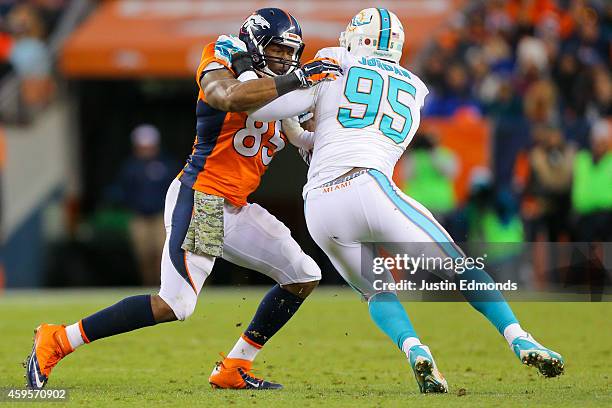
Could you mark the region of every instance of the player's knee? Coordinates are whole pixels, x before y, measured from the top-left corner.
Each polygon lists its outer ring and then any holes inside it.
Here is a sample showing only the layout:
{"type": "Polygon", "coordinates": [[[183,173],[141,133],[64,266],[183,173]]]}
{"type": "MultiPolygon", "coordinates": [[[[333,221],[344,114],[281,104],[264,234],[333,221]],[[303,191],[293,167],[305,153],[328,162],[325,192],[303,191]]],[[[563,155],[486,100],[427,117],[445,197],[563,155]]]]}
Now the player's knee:
{"type": "Polygon", "coordinates": [[[166,321],[178,320],[183,321],[192,315],[195,310],[196,304],[196,300],[195,296],[177,296],[166,301],[162,300],[165,303],[169,310],[166,310],[166,316],[170,316],[174,317],[166,321]]]}
{"type": "Polygon", "coordinates": [[[178,320],[174,312],[170,306],[158,295],[151,295],[151,305],[154,318],[157,323],[161,323],[166,322],[178,320]]]}
{"type": "Polygon", "coordinates": [[[183,321],[192,315],[195,310],[196,302],[185,299],[179,301],[173,310],[176,315],[179,321],[183,321]]]}
{"type": "Polygon", "coordinates": [[[300,266],[301,273],[304,277],[308,277],[312,279],[312,282],[316,282],[314,285],[313,289],[318,285],[318,281],[320,281],[322,276],[321,271],[319,267],[315,261],[309,256],[302,252],[303,255],[301,259],[300,266]]]}
{"type": "Polygon", "coordinates": [[[302,298],[306,298],[317,287],[321,277],[321,270],[314,260],[300,250],[300,255],[294,267],[297,273],[297,278],[300,280],[306,280],[306,282],[302,282],[283,285],[282,287],[293,294],[302,298]]]}
{"type": "Polygon", "coordinates": [[[299,297],[304,299],[311,294],[314,289],[318,286],[319,280],[315,281],[289,284],[287,285],[283,285],[282,288],[299,297]]]}
{"type": "Polygon", "coordinates": [[[304,281],[319,281],[321,278],[321,271],[319,267],[313,259],[302,251],[301,247],[292,239],[288,239],[281,245],[281,251],[286,259],[290,260],[293,269],[297,279],[295,280],[304,281]]]}

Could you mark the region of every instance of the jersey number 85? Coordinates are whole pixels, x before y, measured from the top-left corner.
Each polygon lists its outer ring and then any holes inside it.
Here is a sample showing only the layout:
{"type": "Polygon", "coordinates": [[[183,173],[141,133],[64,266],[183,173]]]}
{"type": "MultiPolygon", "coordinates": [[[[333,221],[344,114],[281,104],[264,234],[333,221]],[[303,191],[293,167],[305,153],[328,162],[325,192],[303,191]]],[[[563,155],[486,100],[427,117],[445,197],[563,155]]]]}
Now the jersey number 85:
{"type": "Polygon", "coordinates": [[[248,157],[253,157],[260,153],[262,162],[265,166],[269,165],[274,155],[285,147],[285,142],[280,133],[280,126],[277,125],[277,122],[272,122],[271,127],[269,123],[263,122],[257,122],[247,116],[245,127],[241,129],[234,135],[233,144],[236,151],[243,156],[248,157]]]}
{"type": "MultiPolygon", "coordinates": [[[[364,113],[360,115],[354,113],[352,108],[341,107],[338,112],[337,117],[340,124],[346,128],[357,128],[361,129],[374,124],[378,118],[385,86],[383,77],[376,71],[360,67],[351,67],[347,76],[344,94],[350,103],[364,105],[364,113]],[[363,87],[364,82],[370,86],[363,87]]],[[[416,94],[416,87],[398,78],[389,76],[386,99],[394,113],[403,118],[404,122],[400,130],[396,130],[399,126],[393,127],[394,121],[399,119],[383,113],[379,123],[379,130],[396,143],[401,144],[409,134],[413,121],[410,107],[399,101],[400,91],[408,93],[414,98],[416,94]]]]}

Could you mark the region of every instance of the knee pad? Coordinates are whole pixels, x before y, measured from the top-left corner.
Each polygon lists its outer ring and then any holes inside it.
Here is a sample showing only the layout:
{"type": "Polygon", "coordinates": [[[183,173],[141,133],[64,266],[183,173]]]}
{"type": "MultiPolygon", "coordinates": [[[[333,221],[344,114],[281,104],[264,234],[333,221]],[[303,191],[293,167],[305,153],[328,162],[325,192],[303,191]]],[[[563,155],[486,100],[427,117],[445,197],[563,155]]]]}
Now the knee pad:
{"type": "Polygon", "coordinates": [[[160,291],[159,295],[166,303],[171,308],[175,315],[178,320],[183,321],[193,314],[197,302],[197,298],[194,291],[189,295],[182,293],[178,294],[174,296],[167,296],[160,291]]]}
{"type": "Polygon", "coordinates": [[[321,279],[321,271],[319,267],[311,257],[304,253],[300,246],[289,236],[281,243],[281,252],[285,258],[289,260],[296,273],[297,280],[301,282],[310,281],[317,281],[321,279]]]}
{"type": "Polygon", "coordinates": [[[319,267],[315,261],[309,256],[302,252],[301,269],[302,273],[306,276],[312,277],[314,281],[320,281],[322,277],[321,271],[319,267]]]}

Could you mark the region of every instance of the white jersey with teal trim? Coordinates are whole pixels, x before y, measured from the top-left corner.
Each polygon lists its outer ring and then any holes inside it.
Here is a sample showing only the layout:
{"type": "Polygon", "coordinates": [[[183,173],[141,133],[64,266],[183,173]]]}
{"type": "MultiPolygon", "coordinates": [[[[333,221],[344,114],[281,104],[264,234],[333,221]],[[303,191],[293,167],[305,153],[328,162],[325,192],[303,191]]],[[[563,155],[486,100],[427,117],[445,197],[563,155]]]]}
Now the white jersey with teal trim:
{"type": "Polygon", "coordinates": [[[316,129],[314,135],[314,147],[306,184],[303,191],[304,195],[310,190],[336,178],[352,168],[359,167],[375,169],[390,177],[397,162],[412,139],[420,123],[420,110],[428,93],[426,85],[414,74],[396,64],[375,58],[357,57],[349,53],[345,48],[333,47],[320,50],[316,57],[328,57],[337,60],[343,68],[343,76],[337,80],[322,83],[317,86],[315,100],[315,115],[316,129]]]}

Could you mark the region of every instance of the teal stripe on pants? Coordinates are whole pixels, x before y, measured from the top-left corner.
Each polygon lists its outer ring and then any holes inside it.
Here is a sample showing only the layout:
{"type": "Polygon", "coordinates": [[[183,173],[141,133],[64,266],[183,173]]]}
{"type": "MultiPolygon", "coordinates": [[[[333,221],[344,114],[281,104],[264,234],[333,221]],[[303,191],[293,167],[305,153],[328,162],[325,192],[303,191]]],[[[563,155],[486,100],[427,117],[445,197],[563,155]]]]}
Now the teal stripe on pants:
{"type": "Polygon", "coordinates": [[[383,191],[392,202],[402,213],[406,217],[419,228],[425,232],[433,241],[439,245],[442,250],[448,257],[455,258],[464,257],[462,251],[458,250],[455,245],[441,228],[437,224],[406,201],[396,192],[391,182],[381,171],[371,169],[368,174],[373,177],[383,191]]]}

